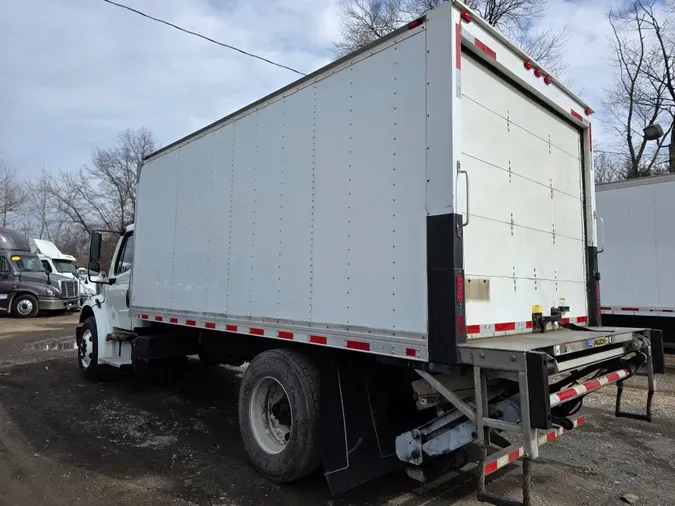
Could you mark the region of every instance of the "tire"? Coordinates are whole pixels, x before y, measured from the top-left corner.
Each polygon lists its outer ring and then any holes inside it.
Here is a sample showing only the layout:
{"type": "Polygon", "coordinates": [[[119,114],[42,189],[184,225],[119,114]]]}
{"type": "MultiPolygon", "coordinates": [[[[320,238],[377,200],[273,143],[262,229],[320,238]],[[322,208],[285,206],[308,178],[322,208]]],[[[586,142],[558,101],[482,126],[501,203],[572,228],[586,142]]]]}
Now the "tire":
{"type": "Polygon", "coordinates": [[[85,321],[80,333],[77,337],[78,359],[78,364],[81,372],[84,378],[91,381],[99,380],[103,377],[102,370],[103,366],[98,363],[98,340],[96,322],[93,317],[89,317],[85,321]]]}
{"type": "Polygon", "coordinates": [[[38,301],[36,297],[30,294],[20,294],[14,298],[12,305],[12,314],[17,317],[22,318],[34,317],[38,315],[39,309],[38,301]]]}
{"type": "Polygon", "coordinates": [[[264,352],[254,358],[246,370],[241,383],[239,401],[239,420],[242,439],[249,458],[258,471],[270,480],[279,483],[287,483],[301,479],[309,475],[318,467],[320,459],[319,444],[319,369],[305,356],[295,351],[278,349],[264,352]]]}

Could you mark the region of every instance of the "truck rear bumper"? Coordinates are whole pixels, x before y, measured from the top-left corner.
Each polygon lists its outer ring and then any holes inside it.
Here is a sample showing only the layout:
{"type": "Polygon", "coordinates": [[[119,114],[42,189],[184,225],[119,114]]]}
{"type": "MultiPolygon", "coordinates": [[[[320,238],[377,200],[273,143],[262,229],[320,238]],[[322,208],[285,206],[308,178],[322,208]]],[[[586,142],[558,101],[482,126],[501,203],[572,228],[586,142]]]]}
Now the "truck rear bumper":
{"type": "Polygon", "coordinates": [[[58,311],[69,310],[77,307],[79,302],[79,298],[75,298],[71,299],[39,299],[39,307],[40,311],[58,311]]]}
{"type": "Polygon", "coordinates": [[[544,333],[526,333],[493,338],[475,339],[459,346],[460,362],[487,369],[518,371],[526,369],[526,357],[528,353],[543,354],[546,358],[546,366],[549,374],[560,373],[610,361],[636,351],[643,347],[645,337],[651,341],[656,373],[663,373],[663,346],[660,332],[639,328],[607,327],[585,327],[574,329],[564,328],[544,333]]]}

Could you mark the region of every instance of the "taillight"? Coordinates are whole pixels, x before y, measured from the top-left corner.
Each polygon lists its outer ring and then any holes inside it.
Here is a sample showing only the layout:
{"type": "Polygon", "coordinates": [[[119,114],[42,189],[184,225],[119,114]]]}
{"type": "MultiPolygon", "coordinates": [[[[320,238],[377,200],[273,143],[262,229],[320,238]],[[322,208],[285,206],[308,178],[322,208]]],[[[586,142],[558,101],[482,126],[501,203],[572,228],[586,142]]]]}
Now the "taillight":
{"type": "Polygon", "coordinates": [[[411,30],[422,25],[424,21],[424,18],[420,18],[413,21],[408,24],[408,30],[411,30]]]}
{"type": "Polygon", "coordinates": [[[456,291],[456,295],[457,303],[459,304],[463,304],[464,296],[464,279],[463,274],[457,274],[456,282],[457,284],[456,291]]]}

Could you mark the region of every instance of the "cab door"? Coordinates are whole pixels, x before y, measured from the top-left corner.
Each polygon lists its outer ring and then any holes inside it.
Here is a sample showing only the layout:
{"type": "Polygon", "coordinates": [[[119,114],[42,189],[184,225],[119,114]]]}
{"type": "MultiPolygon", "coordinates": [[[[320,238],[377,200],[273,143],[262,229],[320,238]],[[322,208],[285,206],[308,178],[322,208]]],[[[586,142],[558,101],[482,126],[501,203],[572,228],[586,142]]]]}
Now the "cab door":
{"type": "Polygon", "coordinates": [[[9,261],[5,256],[0,255],[0,312],[4,312],[9,311],[9,304],[11,299],[10,294],[13,289],[14,274],[9,261]]]}
{"type": "Polygon", "coordinates": [[[131,330],[131,318],[129,312],[129,292],[134,250],[134,235],[133,231],[129,231],[125,235],[119,246],[113,261],[109,281],[112,283],[106,287],[106,303],[110,305],[111,309],[112,325],[116,328],[127,330],[131,330]]]}

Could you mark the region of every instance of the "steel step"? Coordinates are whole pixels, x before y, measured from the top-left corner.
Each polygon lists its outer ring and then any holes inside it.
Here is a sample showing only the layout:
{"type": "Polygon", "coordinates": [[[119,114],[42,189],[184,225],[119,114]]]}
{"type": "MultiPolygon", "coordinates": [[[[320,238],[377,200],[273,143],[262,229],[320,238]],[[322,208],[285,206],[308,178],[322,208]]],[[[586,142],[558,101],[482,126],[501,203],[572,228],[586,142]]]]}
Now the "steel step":
{"type": "Polygon", "coordinates": [[[106,335],[106,341],[128,341],[133,339],[139,335],[133,332],[119,330],[106,335]]]}

